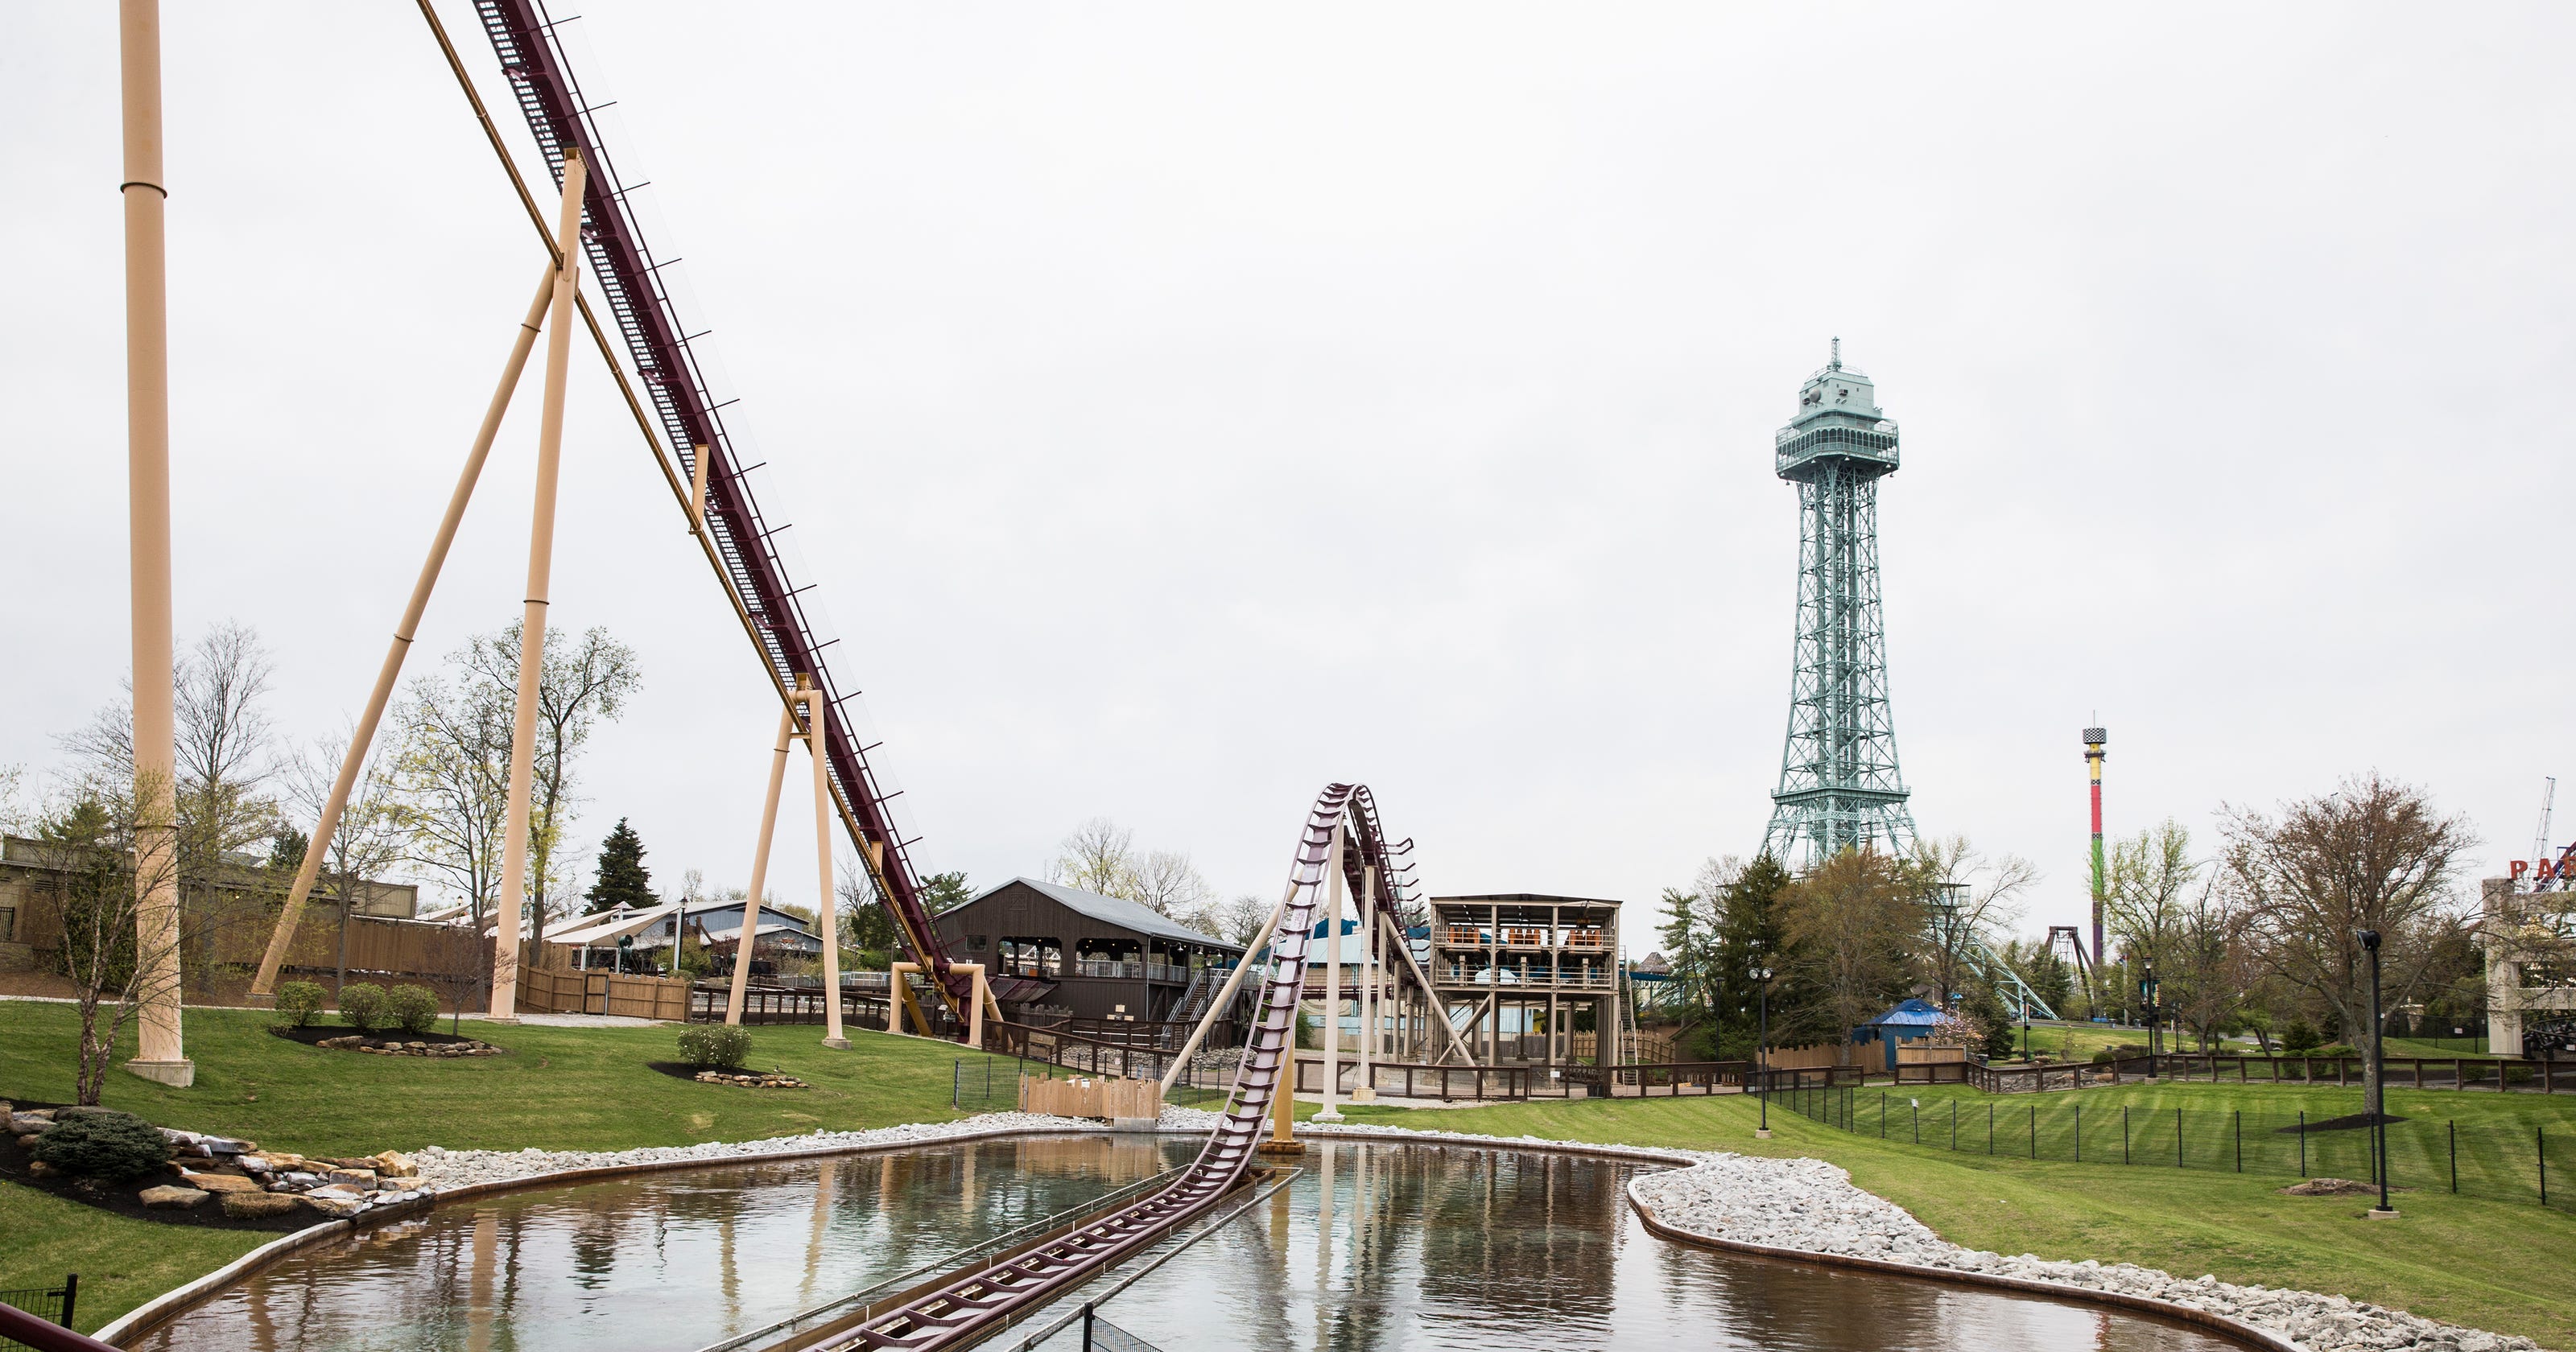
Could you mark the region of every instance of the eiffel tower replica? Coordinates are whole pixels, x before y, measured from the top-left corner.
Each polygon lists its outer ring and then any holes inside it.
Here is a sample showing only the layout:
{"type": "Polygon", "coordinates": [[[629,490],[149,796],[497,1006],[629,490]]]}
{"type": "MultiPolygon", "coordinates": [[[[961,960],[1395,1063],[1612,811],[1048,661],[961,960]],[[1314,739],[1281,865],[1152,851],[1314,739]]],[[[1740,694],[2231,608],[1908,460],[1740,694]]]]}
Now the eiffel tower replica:
{"type": "Polygon", "coordinates": [[[1901,855],[1916,836],[1897,753],[1889,704],[1876,525],[1877,480],[1899,468],[1898,426],[1877,407],[1870,377],[1842,364],[1836,338],[1830,363],[1804,383],[1797,416],[1776,434],[1775,472],[1798,488],[1801,526],[1792,697],[1781,773],[1764,849],[1792,872],[1803,872],[1848,847],[1901,855]]]}

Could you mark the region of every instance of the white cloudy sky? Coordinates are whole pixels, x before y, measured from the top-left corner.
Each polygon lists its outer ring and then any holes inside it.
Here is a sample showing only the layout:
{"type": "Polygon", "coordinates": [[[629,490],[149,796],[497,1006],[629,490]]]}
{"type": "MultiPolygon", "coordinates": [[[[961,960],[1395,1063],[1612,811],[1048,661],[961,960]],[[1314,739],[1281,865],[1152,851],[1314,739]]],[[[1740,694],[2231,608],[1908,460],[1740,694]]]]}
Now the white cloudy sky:
{"type": "MultiPolygon", "coordinates": [[[[1895,715],[1918,820],[2046,869],[2031,928],[2083,909],[2083,725],[2108,725],[2113,829],[2316,792],[2369,767],[2426,785],[2506,858],[2526,852],[2542,777],[2570,763],[2560,509],[2570,325],[2571,13],[2560,7],[2050,7],[705,5],[588,0],[589,86],[620,101],[628,177],[650,180],[761,447],[797,498],[778,503],[841,630],[840,680],[865,688],[937,869],[1034,873],[1081,818],[1111,815],[1233,892],[1274,887],[1308,798],[1330,777],[1371,782],[1435,891],[1551,890],[1640,899],[1761,838],[1784,725],[1795,539],[1794,493],[1770,474],[1770,437],[1837,333],[1907,435],[1881,514],[1895,715]]],[[[179,627],[251,622],[278,654],[278,717],[301,737],[334,727],[359,703],[542,257],[412,7],[304,2],[167,7],[179,627]]],[[[40,766],[127,664],[113,7],[20,6],[0,18],[0,312],[10,402],[0,760],[40,766]]],[[[641,650],[649,689],[585,767],[585,836],[631,816],[659,874],[744,875],[774,712],[744,641],[593,357],[573,382],[554,621],[606,625],[641,650]]],[[[423,637],[420,666],[518,611],[534,396],[513,417],[423,637]]],[[[799,809],[781,832],[781,890],[812,895],[799,809]]],[[[467,5],[440,4],[491,96],[501,90],[467,5]]]]}

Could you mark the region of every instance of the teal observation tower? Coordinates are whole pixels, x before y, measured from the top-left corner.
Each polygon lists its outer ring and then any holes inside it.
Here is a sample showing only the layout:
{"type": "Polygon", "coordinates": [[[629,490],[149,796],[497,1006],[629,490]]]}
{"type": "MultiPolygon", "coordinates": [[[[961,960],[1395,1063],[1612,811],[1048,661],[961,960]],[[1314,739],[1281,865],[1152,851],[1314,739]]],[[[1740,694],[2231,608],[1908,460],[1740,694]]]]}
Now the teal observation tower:
{"type": "Polygon", "coordinates": [[[1870,377],[1841,363],[1837,337],[1830,362],[1802,386],[1798,414],[1776,434],[1775,472],[1798,488],[1801,527],[1791,703],[1782,768],[1764,848],[1786,867],[1800,873],[1845,848],[1872,848],[1892,854],[1909,850],[1915,835],[1895,743],[1888,691],[1876,521],[1876,484],[1899,467],[1899,429],[1876,405],[1870,377]]]}

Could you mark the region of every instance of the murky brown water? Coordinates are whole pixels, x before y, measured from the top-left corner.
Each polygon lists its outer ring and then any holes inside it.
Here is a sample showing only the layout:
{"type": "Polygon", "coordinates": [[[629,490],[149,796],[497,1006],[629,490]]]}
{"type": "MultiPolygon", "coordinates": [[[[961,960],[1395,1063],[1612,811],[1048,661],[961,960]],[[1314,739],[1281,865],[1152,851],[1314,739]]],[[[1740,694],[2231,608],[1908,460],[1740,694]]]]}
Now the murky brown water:
{"type": "MultiPolygon", "coordinates": [[[[1342,1352],[1436,1349],[1742,1349],[2205,1352],[2236,1345],[2198,1330],[2086,1307],[1687,1249],[1646,1234],[1623,1199],[1634,1166],[1570,1156],[1438,1146],[1318,1144],[1293,1186],[1168,1263],[1103,1308],[1109,1319],[1162,1348],[1342,1352]]],[[[1195,1140],[1099,1136],[978,1143],[824,1162],[711,1168],[522,1193],[441,1208],[422,1218],[307,1250],[185,1316],[141,1345],[159,1352],[225,1349],[684,1352],[850,1291],[1187,1159],[1195,1140]]],[[[1046,1344],[1051,1352],[1080,1346],[1072,1330],[1046,1344]]]]}

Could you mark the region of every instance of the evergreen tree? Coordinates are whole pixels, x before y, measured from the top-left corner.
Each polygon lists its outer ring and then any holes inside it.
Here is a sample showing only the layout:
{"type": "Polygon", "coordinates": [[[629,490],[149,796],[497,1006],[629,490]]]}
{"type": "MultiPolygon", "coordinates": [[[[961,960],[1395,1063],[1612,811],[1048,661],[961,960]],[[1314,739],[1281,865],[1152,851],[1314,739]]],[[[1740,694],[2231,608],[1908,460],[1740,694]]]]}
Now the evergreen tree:
{"type": "Polygon", "coordinates": [[[1962,992],[1959,1013],[1979,1030],[1980,1040],[1972,1049],[1979,1055],[1991,1060],[2006,1059],[2018,1051],[2016,1025],[1992,982],[1979,977],[1970,981],[1962,992]]]}
{"type": "Polygon", "coordinates": [[[1784,1046],[1784,1032],[1794,1036],[1809,1021],[1803,1014],[1813,1002],[1798,984],[1781,903],[1793,880],[1784,866],[1767,853],[1755,858],[1718,897],[1718,935],[1713,963],[1716,986],[1723,992],[1717,1050],[1721,1057],[1751,1059],[1759,1035],[1764,995],[1749,974],[1757,965],[1772,970],[1767,999],[1770,1046],[1784,1046]]]}
{"type": "Polygon", "coordinates": [[[291,825],[281,824],[272,837],[266,866],[273,870],[292,872],[300,868],[308,847],[308,836],[291,825]]]}
{"type": "Polygon", "coordinates": [[[925,909],[935,915],[973,898],[974,893],[963,870],[930,874],[922,879],[918,894],[925,909]]]}
{"type": "Polygon", "coordinates": [[[650,875],[643,862],[645,851],[639,837],[622,817],[603,840],[594,868],[594,882],[586,895],[589,913],[603,912],[621,904],[637,909],[653,906],[659,901],[651,889],[650,875]]]}

